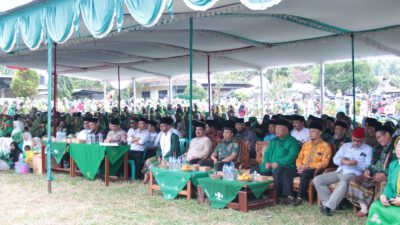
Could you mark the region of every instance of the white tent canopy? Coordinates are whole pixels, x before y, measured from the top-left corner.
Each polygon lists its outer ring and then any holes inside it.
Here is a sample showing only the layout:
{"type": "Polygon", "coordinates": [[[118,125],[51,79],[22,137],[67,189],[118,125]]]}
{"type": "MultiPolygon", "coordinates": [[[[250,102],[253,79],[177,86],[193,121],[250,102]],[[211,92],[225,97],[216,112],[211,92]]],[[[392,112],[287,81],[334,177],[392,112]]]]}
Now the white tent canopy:
{"type": "MultiPolygon", "coordinates": [[[[165,12],[158,25],[150,28],[144,28],[132,19],[125,8],[124,26],[121,32],[117,32],[116,28],[107,36],[101,39],[94,39],[81,22],[80,38],[75,33],[68,42],[57,46],[57,74],[84,77],[101,80],[115,80],[118,65],[121,69],[121,80],[151,76],[171,76],[189,73],[189,27],[188,18],[194,15],[194,73],[207,73],[207,55],[210,56],[211,72],[239,70],[262,70],[271,67],[294,64],[314,63],[351,58],[351,33],[355,34],[355,57],[383,55],[400,55],[400,44],[397,40],[400,36],[400,1],[392,0],[341,0],[331,1],[311,0],[297,1],[285,0],[277,5],[262,11],[254,11],[246,8],[237,0],[221,0],[209,10],[205,12],[192,12],[182,1],[176,0],[174,4],[174,18],[165,12]]],[[[0,64],[43,70],[47,68],[47,51],[44,42],[37,51],[30,51],[21,43],[18,51],[0,55],[0,64]]]]}

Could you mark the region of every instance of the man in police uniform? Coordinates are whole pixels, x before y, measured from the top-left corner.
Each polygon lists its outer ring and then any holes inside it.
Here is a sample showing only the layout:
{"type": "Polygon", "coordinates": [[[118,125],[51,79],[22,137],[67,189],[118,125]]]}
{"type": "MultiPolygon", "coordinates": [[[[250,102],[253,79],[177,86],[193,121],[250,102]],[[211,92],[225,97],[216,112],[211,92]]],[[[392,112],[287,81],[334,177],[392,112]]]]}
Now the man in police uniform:
{"type": "Polygon", "coordinates": [[[127,133],[123,130],[120,127],[120,120],[117,118],[112,118],[109,126],[110,130],[107,135],[107,137],[105,141],[107,143],[116,143],[123,144],[127,142],[127,133]]]}

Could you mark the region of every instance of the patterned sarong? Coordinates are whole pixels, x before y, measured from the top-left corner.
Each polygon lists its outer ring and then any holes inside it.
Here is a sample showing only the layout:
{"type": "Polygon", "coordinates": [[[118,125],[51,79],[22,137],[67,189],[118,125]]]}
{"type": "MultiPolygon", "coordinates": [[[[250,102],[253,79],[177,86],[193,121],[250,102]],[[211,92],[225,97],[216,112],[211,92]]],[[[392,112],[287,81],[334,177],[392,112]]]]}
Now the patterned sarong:
{"type": "Polygon", "coordinates": [[[373,200],[374,196],[379,196],[384,187],[386,183],[387,182],[381,182],[376,191],[376,187],[375,182],[371,179],[366,178],[363,176],[359,176],[354,178],[349,182],[349,187],[347,195],[347,199],[355,206],[359,206],[360,202],[363,203],[367,204],[369,206],[373,200]]]}

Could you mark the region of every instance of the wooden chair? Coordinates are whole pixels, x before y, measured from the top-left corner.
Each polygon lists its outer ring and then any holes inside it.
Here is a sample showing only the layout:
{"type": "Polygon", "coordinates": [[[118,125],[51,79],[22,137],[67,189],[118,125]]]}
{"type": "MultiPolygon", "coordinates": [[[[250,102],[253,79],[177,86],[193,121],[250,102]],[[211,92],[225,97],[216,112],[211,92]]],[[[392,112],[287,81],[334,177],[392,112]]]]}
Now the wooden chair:
{"type": "MultiPolygon", "coordinates": [[[[312,179],[309,183],[307,190],[308,194],[309,205],[312,206],[314,201],[314,194],[316,190],[313,184],[313,180],[312,179]]],[[[295,177],[293,181],[293,191],[297,192],[299,191],[300,183],[300,177],[295,177]]],[[[315,171],[313,177],[315,177],[322,173],[325,170],[323,169],[318,169],[316,170],[315,171]]]]}
{"type": "Polygon", "coordinates": [[[239,155],[237,161],[238,167],[241,169],[247,169],[251,167],[252,165],[256,165],[257,163],[255,159],[250,159],[250,154],[249,156],[250,150],[250,142],[248,141],[238,141],[238,142],[240,146],[240,150],[239,155]]]}
{"type": "Polygon", "coordinates": [[[257,141],[256,144],[256,160],[258,164],[261,164],[263,159],[263,156],[269,143],[270,142],[261,141],[257,141]]]}

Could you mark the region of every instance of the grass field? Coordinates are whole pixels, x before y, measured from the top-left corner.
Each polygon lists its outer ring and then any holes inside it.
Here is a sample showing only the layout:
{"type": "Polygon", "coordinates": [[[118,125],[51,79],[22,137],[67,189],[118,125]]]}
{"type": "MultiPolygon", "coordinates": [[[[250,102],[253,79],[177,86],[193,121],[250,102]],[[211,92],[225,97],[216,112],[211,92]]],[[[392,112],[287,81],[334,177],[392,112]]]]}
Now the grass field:
{"type": "Polygon", "coordinates": [[[89,181],[82,178],[71,178],[66,175],[56,174],[53,183],[53,194],[47,194],[47,182],[44,176],[32,175],[19,175],[1,172],[0,177],[0,225],[17,224],[36,224],[40,225],[79,224],[168,224],[239,224],[243,225],[254,224],[282,224],[286,225],[297,224],[322,224],[326,225],[351,224],[365,224],[366,219],[360,219],[355,217],[352,210],[341,211],[329,218],[321,215],[317,206],[312,207],[305,205],[300,207],[284,206],[279,206],[243,213],[228,209],[216,210],[207,205],[199,205],[196,200],[188,202],[183,198],[166,202],[159,193],[151,197],[147,193],[147,187],[138,182],[124,182],[112,183],[106,188],[101,180],[89,181]]]}

